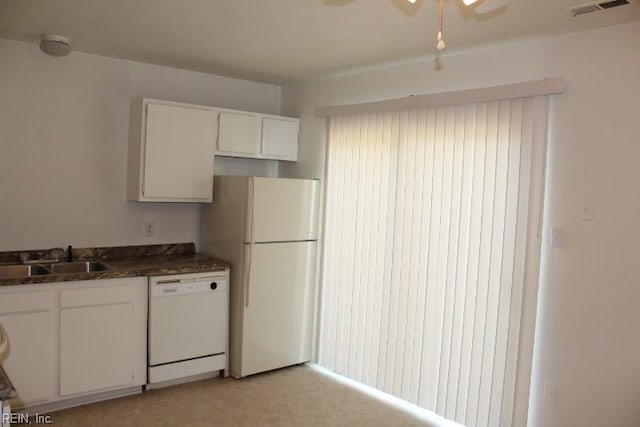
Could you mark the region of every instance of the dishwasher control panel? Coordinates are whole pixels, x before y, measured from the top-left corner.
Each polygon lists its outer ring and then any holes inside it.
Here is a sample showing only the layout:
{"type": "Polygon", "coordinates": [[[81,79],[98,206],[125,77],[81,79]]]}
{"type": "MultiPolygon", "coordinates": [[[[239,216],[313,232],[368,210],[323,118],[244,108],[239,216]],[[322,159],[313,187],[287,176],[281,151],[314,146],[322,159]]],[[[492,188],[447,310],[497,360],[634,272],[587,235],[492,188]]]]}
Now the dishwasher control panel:
{"type": "Polygon", "coordinates": [[[211,292],[228,291],[228,282],[225,275],[209,275],[203,276],[199,276],[183,278],[167,278],[167,276],[160,278],[151,280],[151,297],[171,296],[211,292]]]}

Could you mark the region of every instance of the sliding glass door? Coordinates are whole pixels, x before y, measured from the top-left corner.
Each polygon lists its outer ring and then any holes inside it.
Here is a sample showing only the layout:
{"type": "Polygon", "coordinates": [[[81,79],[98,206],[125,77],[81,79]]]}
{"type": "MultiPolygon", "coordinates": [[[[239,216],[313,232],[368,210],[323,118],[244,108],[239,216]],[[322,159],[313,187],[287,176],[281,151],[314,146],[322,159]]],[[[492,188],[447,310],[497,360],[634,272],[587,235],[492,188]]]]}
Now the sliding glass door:
{"type": "Polygon", "coordinates": [[[503,101],[330,118],[329,134],[319,349],[319,364],[469,426],[511,426],[516,412],[526,412],[534,321],[524,321],[523,308],[535,308],[540,241],[539,228],[543,181],[547,114],[547,97],[530,97],[503,101]]]}

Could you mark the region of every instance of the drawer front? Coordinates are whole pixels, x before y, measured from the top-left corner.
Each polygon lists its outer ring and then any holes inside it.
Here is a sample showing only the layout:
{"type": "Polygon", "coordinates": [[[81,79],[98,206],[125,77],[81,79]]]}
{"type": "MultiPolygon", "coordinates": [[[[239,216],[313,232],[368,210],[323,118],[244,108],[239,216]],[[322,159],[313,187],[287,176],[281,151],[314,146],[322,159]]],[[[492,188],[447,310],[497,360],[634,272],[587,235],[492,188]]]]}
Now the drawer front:
{"type": "Polygon", "coordinates": [[[60,295],[60,300],[61,308],[66,308],[83,306],[100,305],[114,304],[130,302],[135,299],[134,287],[130,284],[123,285],[111,285],[103,287],[71,289],[62,289],[60,295]]]}
{"type": "Polygon", "coordinates": [[[41,311],[48,310],[50,307],[51,300],[49,291],[41,291],[13,293],[4,293],[0,294],[0,314],[5,314],[25,312],[41,311]]]}

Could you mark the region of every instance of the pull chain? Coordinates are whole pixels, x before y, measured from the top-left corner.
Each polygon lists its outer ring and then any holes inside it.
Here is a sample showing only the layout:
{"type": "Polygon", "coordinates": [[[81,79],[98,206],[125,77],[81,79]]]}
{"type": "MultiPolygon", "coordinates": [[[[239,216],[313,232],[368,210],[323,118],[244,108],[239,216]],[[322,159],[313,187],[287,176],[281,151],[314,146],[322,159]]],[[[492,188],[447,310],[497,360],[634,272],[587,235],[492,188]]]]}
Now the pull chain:
{"type": "Polygon", "coordinates": [[[439,0],[438,28],[437,41],[436,47],[438,51],[444,50],[446,46],[443,36],[444,27],[443,23],[444,7],[444,0],[439,0]]]}

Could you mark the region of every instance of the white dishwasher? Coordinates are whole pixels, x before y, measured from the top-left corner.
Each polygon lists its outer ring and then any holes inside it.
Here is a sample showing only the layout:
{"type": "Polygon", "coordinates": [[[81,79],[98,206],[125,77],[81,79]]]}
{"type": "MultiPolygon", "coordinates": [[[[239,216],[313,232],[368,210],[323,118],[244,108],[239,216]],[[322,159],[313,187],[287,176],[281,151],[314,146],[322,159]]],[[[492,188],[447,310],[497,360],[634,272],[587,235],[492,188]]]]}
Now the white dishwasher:
{"type": "Polygon", "coordinates": [[[228,339],[229,271],[149,277],[148,367],[148,378],[147,383],[151,385],[206,374],[214,374],[222,369],[226,377],[228,370],[228,339]]]}

